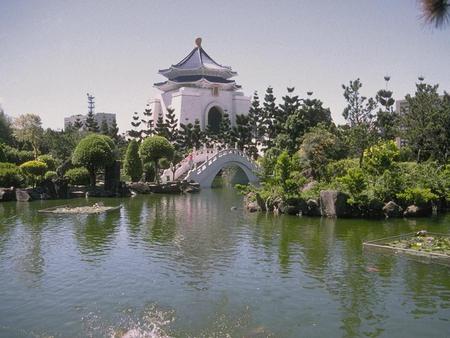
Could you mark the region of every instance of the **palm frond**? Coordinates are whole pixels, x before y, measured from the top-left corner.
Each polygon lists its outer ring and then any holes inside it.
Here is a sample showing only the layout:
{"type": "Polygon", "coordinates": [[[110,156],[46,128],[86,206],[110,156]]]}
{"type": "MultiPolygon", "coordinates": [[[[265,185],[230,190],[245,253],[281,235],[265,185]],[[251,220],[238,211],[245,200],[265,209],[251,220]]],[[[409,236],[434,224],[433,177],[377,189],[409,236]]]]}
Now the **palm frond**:
{"type": "Polygon", "coordinates": [[[428,24],[433,24],[437,28],[442,28],[450,22],[450,4],[449,0],[420,0],[422,8],[422,16],[424,20],[428,24]]]}

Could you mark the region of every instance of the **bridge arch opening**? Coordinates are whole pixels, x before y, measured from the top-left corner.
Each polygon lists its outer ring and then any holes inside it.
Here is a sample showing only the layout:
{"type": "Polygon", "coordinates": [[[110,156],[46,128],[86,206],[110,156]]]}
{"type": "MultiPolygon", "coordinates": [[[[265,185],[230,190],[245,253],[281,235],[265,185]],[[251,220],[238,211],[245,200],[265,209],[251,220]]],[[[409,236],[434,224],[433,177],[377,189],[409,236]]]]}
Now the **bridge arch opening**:
{"type": "Polygon", "coordinates": [[[221,109],[217,106],[212,106],[209,110],[207,114],[207,125],[210,130],[215,133],[218,133],[220,129],[220,125],[222,121],[223,113],[221,109]]]}
{"type": "Polygon", "coordinates": [[[216,188],[226,186],[233,186],[239,184],[245,185],[250,183],[250,179],[244,170],[238,165],[234,164],[230,164],[223,167],[218,171],[213,180],[211,184],[211,188],[216,188]]]}

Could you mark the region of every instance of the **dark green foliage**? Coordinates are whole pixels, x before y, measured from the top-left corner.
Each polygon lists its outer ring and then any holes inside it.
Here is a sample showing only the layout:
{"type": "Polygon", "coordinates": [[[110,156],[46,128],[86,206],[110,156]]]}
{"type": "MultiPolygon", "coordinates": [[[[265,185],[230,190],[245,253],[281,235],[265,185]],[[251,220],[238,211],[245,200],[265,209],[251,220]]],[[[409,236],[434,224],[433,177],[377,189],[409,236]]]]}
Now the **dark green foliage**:
{"type": "Polygon", "coordinates": [[[91,179],[91,186],[95,188],[96,180],[96,173],[98,169],[103,168],[111,164],[114,160],[114,151],[111,147],[112,140],[106,136],[103,135],[91,134],[82,139],[76,147],[72,157],[73,164],[79,166],[84,166],[89,171],[91,179]]]}
{"type": "Polygon", "coordinates": [[[244,115],[236,115],[236,125],[232,129],[232,142],[237,144],[238,149],[243,150],[248,150],[251,155],[254,157],[257,151],[255,146],[252,141],[252,128],[250,124],[250,120],[248,116],[244,115]]]}
{"type": "Polygon", "coordinates": [[[109,127],[108,132],[109,133],[105,134],[112,138],[115,142],[118,142],[120,137],[118,133],[119,131],[119,129],[115,118],[112,123],[110,129],[109,127]]]}
{"type": "Polygon", "coordinates": [[[312,177],[316,179],[321,179],[325,177],[327,165],[332,161],[338,159],[339,153],[339,140],[330,132],[322,126],[313,128],[312,130],[304,135],[300,148],[299,153],[300,158],[302,161],[304,169],[307,169],[312,177]]]}
{"type": "Polygon", "coordinates": [[[89,172],[86,168],[82,167],[76,167],[78,168],[74,168],[67,170],[64,176],[68,181],[70,185],[88,185],[90,182],[90,176],[89,172]]]}
{"type": "Polygon", "coordinates": [[[141,178],[143,173],[142,162],[139,156],[139,146],[136,140],[131,140],[127,148],[124,160],[123,166],[125,174],[129,176],[132,182],[138,182],[141,178]]]}
{"type": "MultiPolygon", "coordinates": [[[[129,137],[140,140],[142,137],[142,132],[139,128],[141,124],[141,120],[138,113],[136,112],[134,112],[131,123],[132,129],[128,131],[128,133],[129,137]]],[[[145,122],[148,123],[149,120],[145,122]]]]}
{"type": "Polygon", "coordinates": [[[377,142],[377,135],[374,120],[374,110],[376,106],[376,102],[371,98],[368,99],[360,94],[360,90],[362,86],[361,80],[357,79],[350,82],[348,86],[342,85],[344,92],[344,97],[347,102],[347,107],[343,110],[343,115],[349,126],[347,137],[349,144],[355,155],[359,157],[360,161],[360,165],[362,165],[364,150],[377,142]]]}
{"type": "Polygon", "coordinates": [[[263,103],[261,123],[261,128],[263,133],[262,142],[265,149],[269,148],[274,145],[274,140],[277,135],[277,131],[275,127],[277,115],[278,115],[278,108],[276,104],[276,98],[273,93],[273,87],[268,87],[265,94],[263,103]]]}
{"type": "Polygon", "coordinates": [[[156,122],[155,129],[155,135],[163,137],[167,139],[168,139],[169,135],[169,132],[168,127],[166,123],[162,114],[159,114],[156,122]]]}
{"type": "Polygon", "coordinates": [[[88,115],[87,113],[87,117],[85,123],[85,127],[87,131],[96,133],[100,131],[100,129],[92,111],[89,111],[88,115]]]}
{"type": "Polygon", "coordinates": [[[13,163],[18,165],[30,160],[34,159],[34,155],[33,151],[18,150],[18,149],[11,147],[7,145],[4,145],[3,148],[4,153],[6,157],[6,162],[8,162],[13,163]]]}
{"type": "Polygon", "coordinates": [[[5,152],[5,147],[1,142],[0,144],[0,163],[5,162],[7,162],[6,151],[5,152]]]}
{"type": "Polygon", "coordinates": [[[142,132],[144,135],[144,137],[150,136],[154,134],[153,123],[154,125],[153,117],[153,113],[149,107],[148,103],[143,113],[144,117],[141,121],[143,123],[144,127],[144,130],[143,128],[142,132]]]}
{"type": "Polygon", "coordinates": [[[154,166],[156,180],[159,181],[158,165],[158,161],[162,158],[172,158],[175,150],[173,145],[165,138],[160,136],[151,136],[144,139],[140,146],[139,153],[140,157],[144,163],[153,162],[154,166]]]}
{"type": "Polygon", "coordinates": [[[109,135],[109,127],[107,122],[106,119],[103,119],[101,123],[99,132],[104,135],[109,135]]]}
{"type": "Polygon", "coordinates": [[[13,142],[12,130],[11,126],[11,122],[9,118],[4,112],[2,108],[0,106],[0,143],[12,144],[13,142]]]}
{"type": "Polygon", "coordinates": [[[52,171],[56,170],[57,164],[56,160],[54,159],[52,155],[46,154],[44,155],[42,155],[38,156],[37,160],[43,162],[47,165],[47,169],[51,171],[52,171]]]}
{"type": "Polygon", "coordinates": [[[165,124],[167,132],[167,139],[173,144],[175,144],[178,139],[178,121],[175,116],[174,109],[168,108],[167,107],[167,112],[165,116],[165,124]]]}
{"type": "Polygon", "coordinates": [[[382,89],[377,92],[376,99],[377,103],[382,107],[378,110],[375,124],[379,134],[382,139],[387,140],[394,140],[399,134],[399,117],[395,111],[393,106],[395,102],[392,91],[382,89]]]}
{"type": "Polygon", "coordinates": [[[28,182],[34,186],[40,179],[42,179],[47,170],[47,165],[43,162],[35,160],[31,160],[20,165],[20,169],[26,178],[27,178],[28,182]]]}
{"type": "Polygon", "coordinates": [[[408,188],[403,192],[397,194],[397,197],[402,204],[407,205],[413,204],[418,206],[425,205],[438,199],[438,196],[432,192],[430,188],[423,188],[415,187],[413,188],[408,188]]]}
{"type": "Polygon", "coordinates": [[[15,187],[20,187],[22,184],[24,179],[22,175],[22,173],[19,167],[12,163],[8,163],[0,162],[0,187],[6,187],[4,188],[15,187]]]}
{"type": "Polygon", "coordinates": [[[416,92],[414,96],[409,95],[405,96],[410,108],[402,113],[402,122],[403,136],[414,153],[418,162],[431,159],[443,162],[447,160],[450,149],[450,99],[447,94],[441,99],[437,91],[439,85],[432,85],[421,83],[416,85],[416,92]]]}
{"type": "Polygon", "coordinates": [[[45,130],[43,139],[42,152],[47,153],[53,156],[53,158],[59,162],[63,162],[71,157],[73,151],[78,143],[81,139],[84,132],[77,129],[65,128],[67,129],[63,131],[53,130],[49,129],[45,130]]]}
{"type": "Polygon", "coordinates": [[[232,144],[232,137],[231,122],[229,116],[229,114],[225,112],[222,117],[219,128],[218,139],[222,144],[231,146],[232,144]]]}
{"type": "Polygon", "coordinates": [[[192,145],[198,149],[202,146],[205,141],[205,135],[201,129],[200,122],[198,119],[195,119],[194,124],[192,130],[192,145]]]}

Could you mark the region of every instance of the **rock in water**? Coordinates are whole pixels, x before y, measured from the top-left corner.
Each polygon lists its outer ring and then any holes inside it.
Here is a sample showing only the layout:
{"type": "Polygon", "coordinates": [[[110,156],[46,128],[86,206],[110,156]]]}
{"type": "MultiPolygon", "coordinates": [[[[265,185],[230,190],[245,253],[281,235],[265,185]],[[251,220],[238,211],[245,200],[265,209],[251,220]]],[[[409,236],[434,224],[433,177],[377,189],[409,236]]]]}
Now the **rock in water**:
{"type": "Polygon", "coordinates": [[[423,217],[430,216],[432,213],[432,207],[430,206],[423,206],[411,205],[406,208],[406,209],[403,214],[406,217],[423,217]]]}
{"type": "Polygon", "coordinates": [[[384,215],[388,218],[402,217],[403,215],[403,210],[401,206],[392,201],[390,201],[382,208],[384,215]]]}
{"type": "Polygon", "coordinates": [[[15,193],[16,195],[16,200],[22,202],[26,202],[32,199],[30,195],[27,191],[20,189],[16,189],[15,193]]]}
{"type": "Polygon", "coordinates": [[[351,215],[351,209],[347,202],[349,196],[344,193],[334,190],[325,190],[320,192],[320,204],[321,212],[322,216],[329,217],[346,217],[351,215]]]}

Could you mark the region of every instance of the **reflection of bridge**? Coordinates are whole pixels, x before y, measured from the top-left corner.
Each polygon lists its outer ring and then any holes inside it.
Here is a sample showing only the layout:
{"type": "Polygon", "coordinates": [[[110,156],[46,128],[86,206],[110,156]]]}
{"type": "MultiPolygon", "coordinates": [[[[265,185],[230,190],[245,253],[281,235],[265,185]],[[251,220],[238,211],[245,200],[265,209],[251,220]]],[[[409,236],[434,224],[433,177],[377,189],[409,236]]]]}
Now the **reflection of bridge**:
{"type": "Polygon", "coordinates": [[[258,168],[254,161],[243,151],[236,149],[225,149],[221,150],[206,148],[195,151],[179,163],[174,170],[166,169],[163,174],[162,181],[168,181],[172,179],[177,180],[192,180],[199,183],[202,188],[209,188],[217,175],[223,168],[231,166],[236,166],[240,168],[248,179],[249,183],[258,183],[258,178],[256,175],[258,168]]]}

